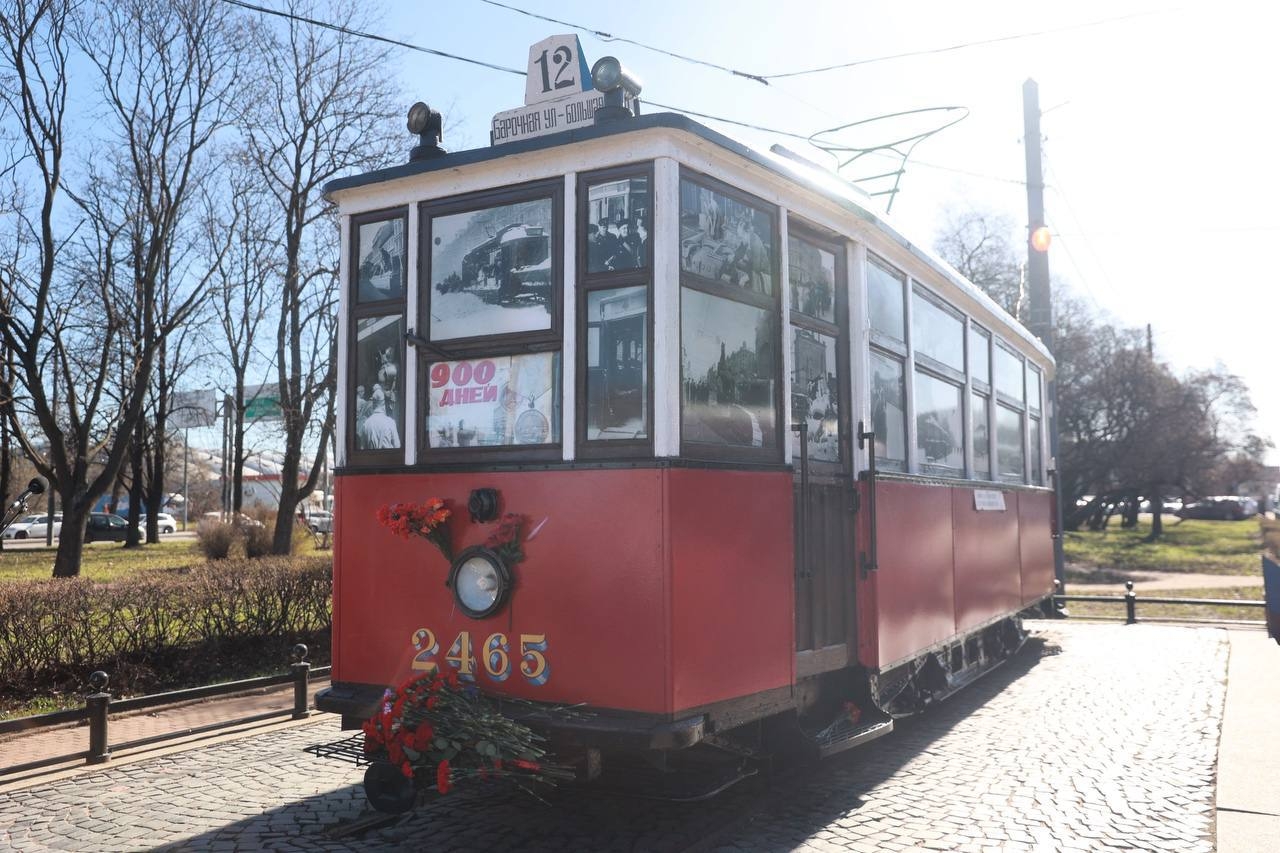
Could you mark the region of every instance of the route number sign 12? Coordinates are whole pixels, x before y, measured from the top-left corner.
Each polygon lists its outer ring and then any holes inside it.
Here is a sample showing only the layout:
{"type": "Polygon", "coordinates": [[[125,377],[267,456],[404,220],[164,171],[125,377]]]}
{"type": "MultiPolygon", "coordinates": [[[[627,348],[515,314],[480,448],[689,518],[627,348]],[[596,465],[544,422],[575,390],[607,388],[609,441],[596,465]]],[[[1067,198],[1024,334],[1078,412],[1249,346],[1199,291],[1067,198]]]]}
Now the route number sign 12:
{"type": "Polygon", "coordinates": [[[526,87],[525,104],[529,105],[578,94],[592,89],[589,69],[577,35],[556,35],[543,40],[530,47],[526,87]]]}

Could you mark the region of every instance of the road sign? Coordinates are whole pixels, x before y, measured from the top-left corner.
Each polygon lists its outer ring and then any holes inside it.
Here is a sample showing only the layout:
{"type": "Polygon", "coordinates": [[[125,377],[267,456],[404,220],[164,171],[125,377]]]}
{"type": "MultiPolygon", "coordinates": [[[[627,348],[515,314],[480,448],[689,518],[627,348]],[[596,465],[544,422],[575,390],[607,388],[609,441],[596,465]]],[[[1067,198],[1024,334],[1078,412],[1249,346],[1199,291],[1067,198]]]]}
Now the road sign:
{"type": "Polygon", "coordinates": [[[279,398],[279,387],[277,382],[253,386],[245,386],[245,420],[251,421],[264,420],[277,420],[282,419],[282,411],[279,398]]]}
{"type": "Polygon", "coordinates": [[[210,427],[214,424],[216,416],[216,399],[214,389],[202,389],[193,391],[181,391],[173,393],[170,412],[167,423],[170,428],[184,429],[210,427]]]}

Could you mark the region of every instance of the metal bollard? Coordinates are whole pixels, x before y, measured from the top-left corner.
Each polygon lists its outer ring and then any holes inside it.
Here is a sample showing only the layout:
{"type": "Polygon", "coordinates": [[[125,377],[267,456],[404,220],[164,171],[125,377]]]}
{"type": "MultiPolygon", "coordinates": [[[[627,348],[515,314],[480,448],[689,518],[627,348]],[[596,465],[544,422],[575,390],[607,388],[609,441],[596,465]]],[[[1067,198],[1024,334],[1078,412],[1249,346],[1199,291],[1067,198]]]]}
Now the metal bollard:
{"type": "Polygon", "coordinates": [[[294,687],[294,707],[292,719],[303,719],[309,717],[308,700],[308,687],[310,663],[306,659],[309,653],[306,645],[299,643],[293,647],[291,668],[294,687]]]}
{"type": "Polygon", "coordinates": [[[1133,589],[1134,585],[1132,581],[1126,581],[1125,605],[1126,607],[1126,624],[1130,625],[1137,623],[1136,612],[1136,608],[1137,596],[1133,589]]]}
{"type": "Polygon", "coordinates": [[[99,764],[107,762],[110,758],[110,750],[108,740],[108,719],[111,696],[106,690],[109,675],[102,671],[95,671],[89,677],[90,690],[96,691],[86,696],[86,708],[89,724],[89,747],[86,764],[99,764]]]}

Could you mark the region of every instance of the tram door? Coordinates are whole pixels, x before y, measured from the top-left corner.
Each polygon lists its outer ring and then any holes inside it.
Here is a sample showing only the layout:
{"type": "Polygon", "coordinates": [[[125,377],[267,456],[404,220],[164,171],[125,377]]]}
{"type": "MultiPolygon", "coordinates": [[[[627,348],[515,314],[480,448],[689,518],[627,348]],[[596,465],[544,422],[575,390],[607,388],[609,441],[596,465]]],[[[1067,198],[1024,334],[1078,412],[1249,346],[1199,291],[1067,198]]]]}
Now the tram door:
{"type": "Polygon", "coordinates": [[[791,406],[794,488],[795,565],[797,678],[845,666],[851,661],[854,632],[854,502],[848,420],[849,396],[843,252],[838,245],[809,240],[801,232],[789,238],[791,323],[789,343],[792,349],[791,406]],[[808,458],[801,460],[802,441],[808,458]]]}

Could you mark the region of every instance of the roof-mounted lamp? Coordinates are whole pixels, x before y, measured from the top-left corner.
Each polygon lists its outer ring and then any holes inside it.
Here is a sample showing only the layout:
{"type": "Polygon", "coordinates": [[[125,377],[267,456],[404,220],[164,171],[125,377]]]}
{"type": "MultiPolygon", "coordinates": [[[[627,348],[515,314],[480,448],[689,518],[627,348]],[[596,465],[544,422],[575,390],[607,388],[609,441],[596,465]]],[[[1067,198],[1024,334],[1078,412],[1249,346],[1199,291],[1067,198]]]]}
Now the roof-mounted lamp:
{"type": "Polygon", "coordinates": [[[1032,230],[1030,237],[1030,243],[1032,248],[1038,252],[1047,252],[1051,243],[1051,236],[1048,226],[1042,225],[1032,230]]]}
{"type": "Polygon", "coordinates": [[[409,156],[410,163],[442,156],[448,152],[441,146],[443,121],[441,113],[433,110],[423,102],[417,102],[408,109],[407,126],[409,132],[419,136],[419,144],[411,149],[409,156]]]}
{"type": "Polygon", "coordinates": [[[594,116],[595,124],[634,117],[634,113],[625,104],[625,98],[636,99],[642,90],[641,82],[628,73],[617,58],[610,56],[600,58],[594,63],[591,73],[594,88],[604,95],[604,104],[595,111],[594,116]]]}

